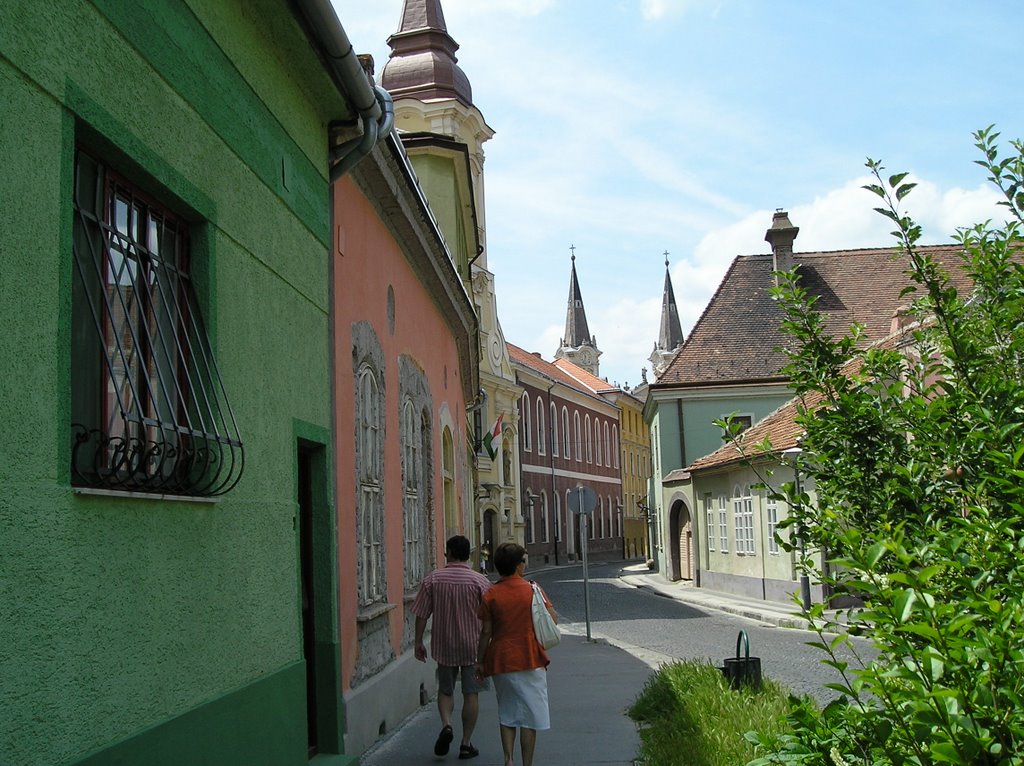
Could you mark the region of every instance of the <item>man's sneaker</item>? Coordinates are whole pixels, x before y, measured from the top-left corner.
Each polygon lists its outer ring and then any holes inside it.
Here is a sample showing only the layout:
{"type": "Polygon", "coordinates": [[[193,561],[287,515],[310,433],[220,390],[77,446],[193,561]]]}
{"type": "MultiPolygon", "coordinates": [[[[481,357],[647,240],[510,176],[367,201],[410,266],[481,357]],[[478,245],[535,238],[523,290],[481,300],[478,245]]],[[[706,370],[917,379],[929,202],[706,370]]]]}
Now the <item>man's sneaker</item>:
{"type": "Polygon", "coordinates": [[[453,740],[453,731],[451,726],[444,726],[440,732],[434,747],[434,754],[438,756],[446,755],[449,751],[450,745],[453,740]]]}

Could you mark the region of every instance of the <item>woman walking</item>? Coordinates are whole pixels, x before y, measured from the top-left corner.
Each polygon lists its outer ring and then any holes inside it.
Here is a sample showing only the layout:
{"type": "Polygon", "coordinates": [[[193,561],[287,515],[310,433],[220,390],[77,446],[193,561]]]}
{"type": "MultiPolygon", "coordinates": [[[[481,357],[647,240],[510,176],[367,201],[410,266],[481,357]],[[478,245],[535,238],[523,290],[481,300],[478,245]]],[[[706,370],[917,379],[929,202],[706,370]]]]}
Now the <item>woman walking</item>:
{"type": "MultiPolygon", "coordinates": [[[[537,731],[550,729],[547,687],[547,669],[550,659],[535,637],[532,616],[533,587],[523,576],[527,563],[526,549],[515,543],[502,543],[494,552],[492,561],[501,579],[484,595],[480,610],[482,624],[476,671],[482,677],[493,677],[498,706],[501,742],[506,766],[513,766],[516,734],[518,729],[523,766],[532,766],[537,731]]],[[[545,594],[544,602],[557,623],[557,615],[545,594]]]]}

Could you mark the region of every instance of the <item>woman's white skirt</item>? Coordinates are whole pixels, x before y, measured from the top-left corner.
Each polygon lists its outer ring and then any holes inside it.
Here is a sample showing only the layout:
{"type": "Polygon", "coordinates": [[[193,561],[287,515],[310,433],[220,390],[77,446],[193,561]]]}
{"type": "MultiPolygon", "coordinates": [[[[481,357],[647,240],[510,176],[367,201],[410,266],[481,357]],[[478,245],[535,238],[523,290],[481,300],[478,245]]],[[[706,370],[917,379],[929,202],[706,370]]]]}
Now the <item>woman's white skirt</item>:
{"type": "Polygon", "coordinates": [[[500,724],[507,727],[524,727],[537,730],[548,730],[550,726],[546,668],[493,675],[493,680],[497,698],[499,719],[500,724]]]}

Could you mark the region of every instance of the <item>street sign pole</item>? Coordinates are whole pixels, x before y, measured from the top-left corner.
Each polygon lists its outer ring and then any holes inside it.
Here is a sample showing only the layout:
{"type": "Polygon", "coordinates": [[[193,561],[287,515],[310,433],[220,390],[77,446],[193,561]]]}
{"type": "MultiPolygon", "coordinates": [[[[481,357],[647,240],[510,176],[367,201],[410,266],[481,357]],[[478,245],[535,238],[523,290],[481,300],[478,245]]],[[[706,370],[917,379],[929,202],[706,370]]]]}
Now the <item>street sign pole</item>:
{"type": "Polygon", "coordinates": [[[584,593],[586,628],[586,633],[588,642],[592,641],[588,562],[588,544],[589,536],[588,532],[589,518],[585,489],[582,485],[577,488],[577,505],[580,518],[580,530],[584,588],[584,593]]]}
{"type": "Polygon", "coordinates": [[[592,640],[591,631],[589,587],[588,558],[588,534],[589,516],[596,506],[598,501],[596,493],[588,487],[579,485],[573,493],[568,494],[568,505],[571,512],[580,515],[580,548],[582,556],[586,625],[588,642],[592,640]]]}

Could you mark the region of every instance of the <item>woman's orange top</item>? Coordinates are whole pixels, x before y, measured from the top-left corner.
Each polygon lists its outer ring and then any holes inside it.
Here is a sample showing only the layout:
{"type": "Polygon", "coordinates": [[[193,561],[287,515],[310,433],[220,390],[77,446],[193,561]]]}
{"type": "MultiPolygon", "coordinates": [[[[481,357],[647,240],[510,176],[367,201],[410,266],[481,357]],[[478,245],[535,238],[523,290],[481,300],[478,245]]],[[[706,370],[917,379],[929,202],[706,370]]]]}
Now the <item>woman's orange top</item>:
{"type": "MultiPolygon", "coordinates": [[[[479,614],[481,620],[491,620],[492,633],[483,658],[483,675],[487,676],[547,667],[550,662],[549,657],[536,638],[532,617],[532,605],[533,593],[531,584],[517,573],[503,578],[493,585],[484,595],[479,614]]],[[[544,595],[546,605],[550,603],[544,595]]]]}

